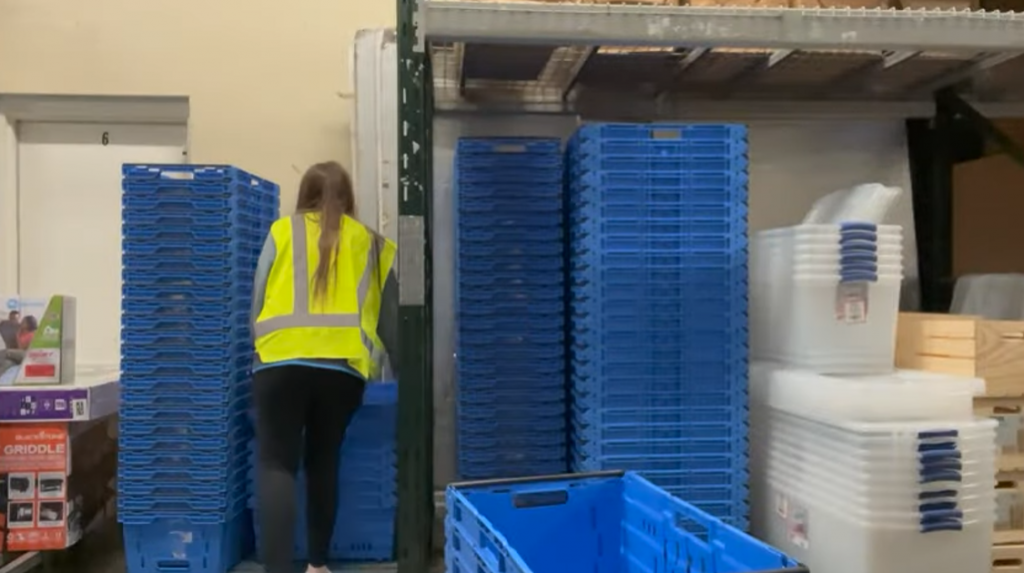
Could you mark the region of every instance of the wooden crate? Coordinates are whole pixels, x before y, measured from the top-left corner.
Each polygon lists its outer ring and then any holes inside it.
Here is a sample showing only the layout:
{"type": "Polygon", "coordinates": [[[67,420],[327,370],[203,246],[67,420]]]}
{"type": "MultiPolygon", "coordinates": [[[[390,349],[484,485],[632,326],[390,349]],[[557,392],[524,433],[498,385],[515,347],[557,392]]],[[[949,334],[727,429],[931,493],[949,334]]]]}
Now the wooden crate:
{"type": "Polygon", "coordinates": [[[1024,321],[991,321],[969,316],[915,313],[900,313],[897,330],[896,364],[898,368],[921,370],[981,378],[986,382],[986,397],[1024,397],[1024,321]]]}
{"type": "Polygon", "coordinates": [[[975,400],[974,409],[977,416],[995,419],[998,423],[997,434],[997,445],[1000,449],[1000,455],[998,465],[998,472],[1012,472],[1024,474],[1024,398],[1003,398],[981,397],[975,400]]]}
{"type": "Polygon", "coordinates": [[[1024,573],[1024,544],[1009,544],[1007,545],[997,545],[993,546],[992,559],[992,573],[1024,573]]]}
{"type": "Polygon", "coordinates": [[[996,488],[996,517],[995,530],[993,534],[993,543],[997,545],[1019,543],[1024,543],[1024,473],[1018,472],[997,474],[996,488]]]}

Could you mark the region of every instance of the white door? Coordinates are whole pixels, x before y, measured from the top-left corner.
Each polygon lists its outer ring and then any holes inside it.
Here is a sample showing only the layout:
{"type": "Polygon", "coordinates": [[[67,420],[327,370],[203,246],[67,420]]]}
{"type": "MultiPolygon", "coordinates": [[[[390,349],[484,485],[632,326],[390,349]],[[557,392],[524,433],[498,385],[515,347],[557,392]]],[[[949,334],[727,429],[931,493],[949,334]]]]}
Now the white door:
{"type": "Polygon", "coordinates": [[[62,294],[77,296],[77,360],[80,365],[118,365],[120,353],[121,245],[121,168],[124,163],[183,163],[186,142],[186,126],[172,125],[34,123],[18,124],[19,293],[24,297],[39,297],[62,294]]]}

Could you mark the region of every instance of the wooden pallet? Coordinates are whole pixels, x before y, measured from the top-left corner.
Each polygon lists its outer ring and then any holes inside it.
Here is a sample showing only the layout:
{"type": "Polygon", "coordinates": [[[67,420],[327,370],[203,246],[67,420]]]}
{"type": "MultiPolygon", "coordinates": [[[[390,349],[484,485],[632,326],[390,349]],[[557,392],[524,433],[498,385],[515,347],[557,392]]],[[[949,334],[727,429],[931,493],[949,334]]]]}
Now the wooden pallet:
{"type": "Polygon", "coordinates": [[[984,379],[986,383],[985,397],[1024,397],[1024,321],[996,321],[967,316],[915,313],[900,313],[897,330],[896,367],[901,368],[930,371],[984,379]]]}

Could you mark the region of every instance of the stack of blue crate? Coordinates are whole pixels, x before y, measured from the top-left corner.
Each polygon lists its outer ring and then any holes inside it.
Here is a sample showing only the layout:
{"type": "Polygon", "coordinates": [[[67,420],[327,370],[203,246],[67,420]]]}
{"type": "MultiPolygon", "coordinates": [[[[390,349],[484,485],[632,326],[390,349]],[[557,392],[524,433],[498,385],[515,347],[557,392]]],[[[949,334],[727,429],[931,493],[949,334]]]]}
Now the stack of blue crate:
{"type": "Polygon", "coordinates": [[[249,320],[253,275],[263,241],[278,212],[278,186],[232,167],[177,165],[125,165],[123,171],[123,273],[118,517],[123,524],[128,573],[154,573],[176,569],[193,573],[224,573],[242,558],[251,530],[245,500],[250,428],[248,417],[252,348],[249,320]]]}
{"type": "Polygon", "coordinates": [[[458,321],[457,394],[458,469],[462,479],[479,479],[521,475],[563,473],[567,468],[567,438],[565,366],[564,203],[561,141],[548,138],[464,138],[458,142],[455,165],[455,190],[458,207],[457,302],[458,321]]]}
{"type": "MultiPolygon", "coordinates": [[[[328,557],[333,561],[385,561],[393,559],[395,516],[397,505],[397,405],[398,389],[396,383],[375,383],[367,385],[362,406],[349,425],[341,452],[338,511],[328,557]]],[[[300,470],[296,495],[298,513],[294,540],[296,560],[304,560],[308,556],[306,515],[307,505],[305,473],[300,470]]],[[[251,462],[249,507],[253,509],[257,542],[260,537],[260,510],[257,497],[258,483],[257,442],[253,440],[250,448],[251,462]]]]}
{"type": "Polygon", "coordinates": [[[738,125],[642,125],[596,124],[581,127],[569,142],[567,174],[570,207],[571,293],[570,297],[572,461],[573,470],[634,469],[659,486],[736,527],[746,528],[747,402],[747,159],[746,128],[738,125]]]}

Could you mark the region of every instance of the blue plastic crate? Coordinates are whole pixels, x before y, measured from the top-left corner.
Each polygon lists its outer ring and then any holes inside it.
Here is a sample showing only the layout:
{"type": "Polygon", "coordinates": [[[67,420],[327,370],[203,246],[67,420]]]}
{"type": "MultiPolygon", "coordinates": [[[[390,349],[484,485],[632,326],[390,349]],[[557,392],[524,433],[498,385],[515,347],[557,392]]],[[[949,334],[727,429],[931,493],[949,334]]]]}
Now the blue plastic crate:
{"type": "MultiPolygon", "coordinates": [[[[157,362],[186,362],[216,360],[228,360],[243,355],[251,357],[253,353],[251,342],[240,340],[225,347],[201,348],[195,346],[177,345],[138,345],[133,343],[130,331],[121,348],[122,359],[157,362]]],[[[187,340],[187,335],[181,337],[187,340]]]]}
{"type": "Polygon", "coordinates": [[[463,187],[467,185],[482,186],[495,182],[499,182],[507,188],[519,183],[524,186],[531,184],[548,185],[553,187],[561,185],[563,178],[563,172],[559,163],[543,162],[538,162],[526,156],[517,161],[510,161],[496,162],[489,168],[478,166],[467,168],[460,165],[454,174],[460,197],[468,196],[461,192],[463,187]]]}
{"type": "MultiPolygon", "coordinates": [[[[731,440],[731,433],[726,433],[723,437],[702,439],[681,438],[677,436],[663,438],[591,441],[578,438],[573,439],[573,448],[581,457],[603,459],[608,457],[625,456],[678,456],[682,458],[691,456],[712,455],[745,456],[747,449],[745,440],[731,440]]],[[[670,435],[675,432],[663,428],[662,435],[670,435]]]]}
{"type": "Polygon", "coordinates": [[[126,256],[150,257],[214,257],[223,259],[231,257],[242,256],[257,258],[261,251],[263,243],[234,237],[230,240],[213,242],[175,241],[143,240],[124,240],[121,246],[126,256]]]}
{"type": "Polygon", "coordinates": [[[183,517],[206,514],[226,517],[246,510],[247,494],[239,482],[239,487],[235,487],[231,492],[222,496],[211,496],[153,497],[152,498],[119,494],[117,506],[119,515],[127,517],[134,516],[170,517],[179,516],[183,517]]]}
{"type": "Polygon", "coordinates": [[[209,424],[222,422],[245,414],[249,406],[249,400],[245,396],[225,406],[207,406],[191,408],[168,408],[152,406],[134,405],[121,409],[119,414],[122,421],[141,421],[147,423],[163,423],[174,426],[188,423],[209,424]]]}
{"type": "MultiPolygon", "coordinates": [[[[506,409],[494,413],[491,418],[484,418],[489,408],[462,404],[457,405],[456,421],[458,432],[467,432],[479,435],[487,434],[494,435],[505,434],[509,435],[518,434],[518,435],[550,432],[566,433],[568,426],[563,408],[559,413],[552,412],[539,413],[528,415],[522,415],[518,413],[511,413],[506,409]]],[[[529,410],[529,407],[523,407],[522,410],[529,410]]]]}
{"type": "Polygon", "coordinates": [[[195,467],[171,466],[150,466],[145,464],[129,465],[123,465],[118,467],[118,477],[119,481],[138,483],[148,483],[186,481],[198,483],[205,481],[225,482],[236,472],[238,467],[247,463],[244,457],[239,457],[233,465],[221,464],[195,467]]]}
{"type": "MultiPolygon", "coordinates": [[[[194,452],[199,454],[208,453],[226,454],[230,455],[239,450],[238,443],[243,442],[247,445],[253,434],[251,427],[243,422],[244,418],[239,417],[237,423],[224,434],[213,436],[206,436],[187,434],[172,434],[168,433],[149,436],[119,435],[119,447],[122,452],[142,452],[145,456],[151,453],[194,452]]],[[[120,424],[127,427],[130,423],[120,424]]]]}
{"type": "Polygon", "coordinates": [[[141,499],[180,499],[188,497],[226,499],[234,497],[239,489],[246,489],[248,481],[248,465],[241,465],[231,469],[227,480],[196,480],[193,476],[183,473],[176,479],[148,480],[136,480],[129,476],[119,476],[118,486],[120,495],[141,499]]]}
{"type": "Polygon", "coordinates": [[[462,158],[468,154],[507,155],[529,154],[533,153],[551,155],[559,158],[562,144],[560,138],[526,137],[465,137],[459,139],[456,146],[456,152],[457,158],[462,158]]]}
{"type": "Polygon", "coordinates": [[[251,357],[239,357],[227,362],[219,361],[167,363],[162,364],[129,362],[121,365],[122,373],[133,376],[155,376],[168,377],[175,376],[192,378],[206,376],[229,376],[240,370],[245,370],[251,367],[251,357]]]}
{"type": "Polygon", "coordinates": [[[250,273],[254,272],[257,260],[255,256],[248,257],[240,255],[226,257],[164,256],[125,254],[122,259],[123,270],[122,275],[129,278],[138,273],[146,276],[152,273],[167,273],[172,275],[183,273],[222,273],[230,275],[240,271],[250,273]]]}
{"type": "Polygon", "coordinates": [[[277,200],[279,191],[278,185],[234,166],[210,164],[123,164],[122,169],[123,179],[134,182],[144,181],[173,183],[177,185],[186,184],[195,186],[209,187],[211,191],[216,191],[216,185],[233,184],[241,184],[246,186],[254,196],[277,200]]]}
{"type": "Polygon", "coordinates": [[[556,376],[564,376],[565,370],[564,364],[557,363],[517,364],[508,365],[469,360],[460,357],[457,364],[460,379],[468,376],[477,377],[488,376],[509,375],[511,379],[526,376],[547,377],[556,376]]]}
{"type": "Polygon", "coordinates": [[[458,471],[461,480],[486,480],[506,478],[525,475],[557,475],[564,474],[567,470],[567,465],[564,459],[533,461],[519,459],[515,461],[499,463],[459,462],[458,471]]]}
{"type": "Polygon", "coordinates": [[[241,313],[251,312],[252,302],[251,297],[242,297],[220,302],[175,301],[171,300],[140,300],[129,298],[122,299],[122,316],[133,318],[137,317],[152,318],[188,318],[192,319],[205,318],[231,318],[241,313]]]}
{"type": "Polygon", "coordinates": [[[736,472],[747,471],[747,457],[728,454],[704,454],[681,457],[676,454],[632,454],[597,456],[589,456],[570,445],[570,460],[575,471],[622,470],[635,471],[642,474],[649,471],[666,471],[690,473],[731,471],[736,472]]]}
{"type": "Polygon", "coordinates": [[[251,529],[251,518],[246,510],[221,521],[182,518],[160,519],[148,518],[129,519],[121,518],[124,528],[125,565],[128,573],[166,573],[170,571],[182,571],[190,573],[225,573],[235,566],[249,551],[251,544],[248,533],[251,529]]]}
{"type": "Polygon", "coordinates": [[[795,560],[664,491],[636,474],[615,472],[594,475],[512,480],[506,483],[450,484],[446,493],[447,512],[445,557],[448,573],[526,573],[551,569],[553,563],[574,563],[588,570],[619,571],[623,561],[648,564],[655,571],[690,571],[694,573],[746,572],[807,573],[795,560]],[[538,535],[549,535],[548,543],[538,543],[538,535]],[[557,539],[549,538],[555,531],[557,539]]]}
{"type": "Polygon", "coordinates": [[[609,139],[668,141],[679,140],[698,142],[729,142],[736,141],[745,142],[747,137],[747,126],[742,124],[690,124],[656,123],[643,124],[631,123],[602,123],[598,122],[585,124],[578,129],[573,137],[574,141],[596,139],[600,140],[609,139]]]}
{"type": "Polygon", "coordinates": [[[141,391],[128,388],[123,389],[121,395],[122,405],[126,407],[143,406],[152,407],[185,408],[211,406],[226,406],[236,399],[251,396],[251,388],[247,385],[237,385],[222,391],[210,391],[195,393],[183,391],[154,391],[149,389],[141,391]]]}
{"type": "Polygon", "coordinates": [[[478,225],[460,224],[458,233],[460,244],[467,242],[533,242],[562,241],[565,236],[560,225],[540,225],[536,227],[524,226],[509,227],[487,223],[478,225]]]}
{"type": "MultiPolygon", "coordinates": [[[[248,391],[250,384],[248,372],[238,372],[231,376],[222,378],[208,377],[189,379],[179,379],[170,381],[160,380],[155,381],[147,377],[122,376],[121,385],[123,393],[131,393],[138,396],[158,396],[162,395],[175,396],[191,394],[200,395],[215,395],[226,396],[239,392],[248,391]]],[[[205,397],[199,400],[206,401],[205,397]]]]}

